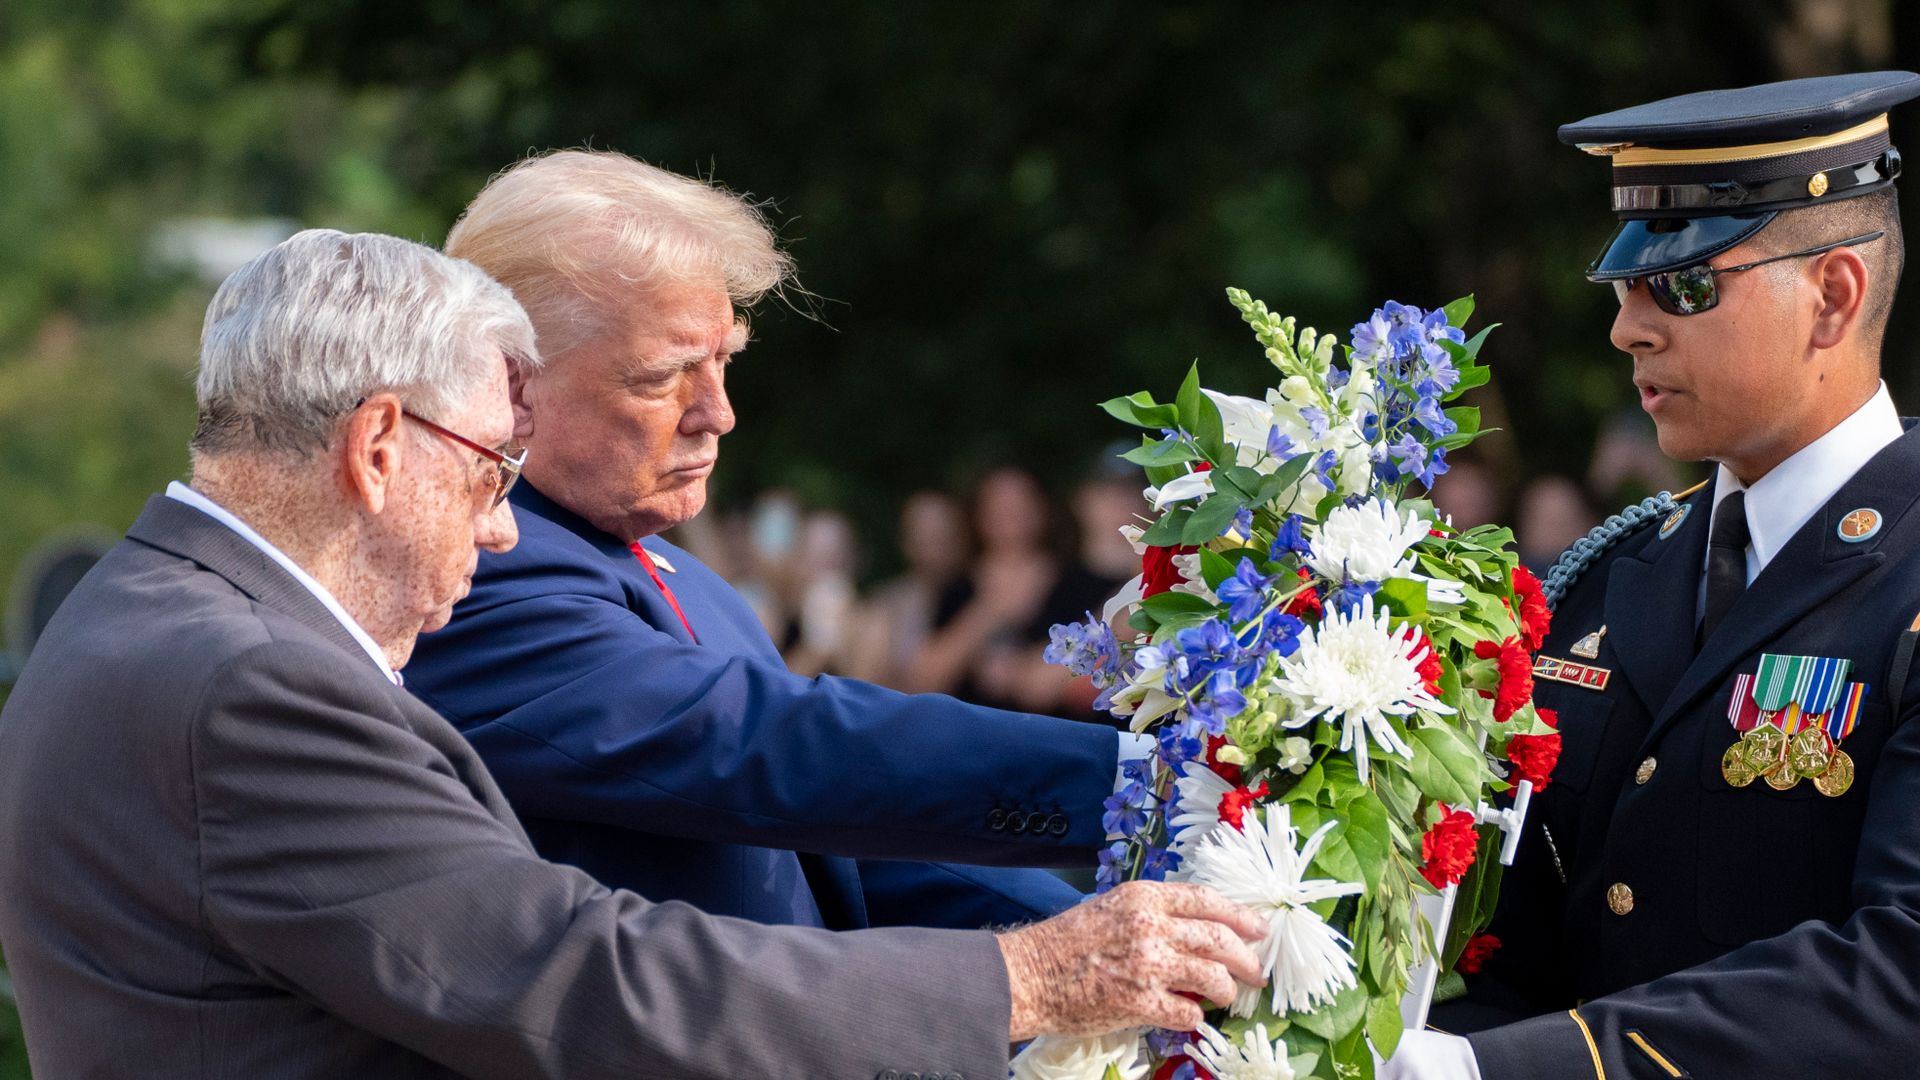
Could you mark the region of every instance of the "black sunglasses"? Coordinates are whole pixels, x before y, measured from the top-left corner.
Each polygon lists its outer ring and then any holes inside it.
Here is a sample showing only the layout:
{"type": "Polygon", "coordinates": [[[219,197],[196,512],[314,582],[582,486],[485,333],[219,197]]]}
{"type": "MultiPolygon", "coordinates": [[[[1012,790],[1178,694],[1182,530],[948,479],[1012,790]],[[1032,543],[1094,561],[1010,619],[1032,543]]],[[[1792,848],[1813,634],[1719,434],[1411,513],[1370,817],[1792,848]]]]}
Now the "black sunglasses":
{"type": "Polygon", "coordinates": [[[1716,278],[1720,275],[1740,272],[1784,260],[1821,254],[1842,247],[1861,245],[1883,237],[1884,230],[1870,233],[1726,268],[1714,268],[1705,263],[1670,271],[1610,281],[1622,305],[1635,284],[1644,281],[1655,304],[1663,311],[1676,316],[1685,316],[1704,312],[1716,307],[1719,299],[1716,278]]]}

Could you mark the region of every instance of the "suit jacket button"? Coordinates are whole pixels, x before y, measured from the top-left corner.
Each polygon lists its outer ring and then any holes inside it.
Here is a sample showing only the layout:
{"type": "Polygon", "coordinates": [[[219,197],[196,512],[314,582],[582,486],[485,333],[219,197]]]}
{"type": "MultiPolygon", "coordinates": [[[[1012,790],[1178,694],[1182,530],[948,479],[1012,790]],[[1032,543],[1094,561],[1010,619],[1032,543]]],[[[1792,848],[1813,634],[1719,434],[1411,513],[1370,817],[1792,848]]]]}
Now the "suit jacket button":
{"type": "Polygon", "coordinates": [[[1657,760],[1650,755],[1640,763],[1634,775],[1637,784],[1644,785],[1652,778],[1657,768],[1657,760]]]}
{"type": "Polygon", "coordinates": [[[903,1080],[898,1070],[892,1069],[886,1069],[876,1075],[876,1080],[903,1080]]]}
{"type": "Polygon", "coordinates": [[[1027,831],[1029,819],[1027,814],[1017,811],[1008,814],[1008,826],[1010,831],[1017,835],[1027,831]]]}
{"type": "Polygon", "coordinates": [[[922,1080],[921,1074],[917,1072],[911,1072],[911,1071],[901,1075],[900,1080],[922,1080]]]}
{"type": "Polygon", "coordinates": [[[1003,809],[994,809],[989,814],[987,820],[989,828],[993,831],[1004,831],[1008,824],[1008,813],[1003,809]]]}
{"type": "Polygon", "coordinates": [[[1624,883],[1615,883],[1607,890],[1607,902],[1610,909],[1616,915],[1624,916],[1630,913],[1634,908],[1635,900],[1633,892],[1629,886],[1624,883]]]}
{"type": "Polygon", "coordinates": [[[1063,814],[1055,813],[1048,818],[1046,824],[1046,832],[1055,837],[1060,837],[1066,834],[1069,827],[1068,820],[1063,814]]]}

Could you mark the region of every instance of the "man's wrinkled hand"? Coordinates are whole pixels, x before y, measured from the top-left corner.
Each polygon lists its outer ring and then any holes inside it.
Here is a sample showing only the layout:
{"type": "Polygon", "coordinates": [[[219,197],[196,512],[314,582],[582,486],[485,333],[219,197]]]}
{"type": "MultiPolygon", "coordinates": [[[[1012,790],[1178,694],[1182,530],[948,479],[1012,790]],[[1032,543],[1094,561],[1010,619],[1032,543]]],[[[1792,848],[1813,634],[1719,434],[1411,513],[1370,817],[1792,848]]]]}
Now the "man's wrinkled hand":
{"type": "Polygon", "coordinates": [[[1237,993],[1236,981],[1254,987],[1265,983],[1260,963],[1249,943],[1262,939],[1266,927],[1255,914],[1202,886],[1133,881],[1043,922],[1008,932],[997,938],[1006,962],[1012,994],[1010,1041],[1018,1042],[1042,1034],[1083,1035],[1141,1026],[1192,1031],[1204,1015],[1194,997],[1225,1004],[1237,993]]]}

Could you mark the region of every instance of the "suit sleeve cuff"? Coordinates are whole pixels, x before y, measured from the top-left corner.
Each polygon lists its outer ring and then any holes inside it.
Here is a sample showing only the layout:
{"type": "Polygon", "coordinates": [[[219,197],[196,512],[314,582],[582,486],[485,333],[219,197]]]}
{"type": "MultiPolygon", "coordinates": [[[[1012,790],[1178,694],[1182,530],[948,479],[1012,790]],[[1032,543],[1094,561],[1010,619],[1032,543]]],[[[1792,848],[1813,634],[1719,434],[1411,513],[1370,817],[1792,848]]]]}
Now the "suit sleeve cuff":
{"type": "Polygon", "coordinates": [[[1525,1080],[1543,1076],[1564,1077],[1570,1080],[1609,1080],[1587,1022],[1574,1009],[1466,1035],[1478,1063],[1483,1080],[1525,1080]]]}

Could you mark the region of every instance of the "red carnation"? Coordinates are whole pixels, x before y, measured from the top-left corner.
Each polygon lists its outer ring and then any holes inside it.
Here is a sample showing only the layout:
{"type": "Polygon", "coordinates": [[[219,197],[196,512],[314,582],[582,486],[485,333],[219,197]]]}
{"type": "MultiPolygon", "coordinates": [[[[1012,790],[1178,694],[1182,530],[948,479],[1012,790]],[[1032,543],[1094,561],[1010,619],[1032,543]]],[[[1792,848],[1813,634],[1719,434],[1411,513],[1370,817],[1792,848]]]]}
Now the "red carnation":
{"type": "Polygon", "coordinates": [[[1503,944],[1499,937],[1488,934],[1478,934],[1469,939],[1456,965],[1456,970],[1463,974],[1476,974],[1480,972],[1486,959],[1503,944]]]}
{"type": "Polygon", "coordinates": [[[1550,632],[1551,614],[1540,581],[1525,566],[1517,566],[1513,575],[1513,591],[1519,605],[1518,613],[1521,629],[1521,638],[1528,652],[1537,652],[1550,632]]]}
{"type": "Polygon", "coordinates": [[[1218,752],[1229,743],[1225,735],[1218,736],[1209,736],[1205,758],[1206,764],[1228,784],[1238,785],[1242,778],[1241,766],[1219,762],[1218,752]]]}
{"type": "Polygon", "coordinates": [[[1184,580],[1173,562],[1174,556],[1192,554],[1198,548],[1184,545],[1175,547],[1148,546],[1142,556],[1142,597],[1149,597],[1166,592],[1184,580]]]}
{"type": "Polygon", "coordinates": [[[1237,786],[1222,796],[1218,811],[1219,819],[1237,830],[1243,830],[1243,818],[1247,809],[1256,799],[1264,797],[1269,794],[1268,785],[1264,781],[1256,788],[1250,789],[1244,785],[1237,786]]]}
{"type": "Polygon", "coordinates": [[[1459,882],[1475,860],[1478,841],[1474,815],[1464,810],[1448,810],[1442,805],[1443,817],[1422,837],[1422,855],[1424,862],[1419,872],[1438,890],[1459,882]]]}
{"type": "Polygon", "coordinates": [[[1508,759],[1514,767],[1513,779],[1516,784],[1521,780],[1531,781],[1536,792],[1545,791],[1561,751],[1561,736],[1557,733],[1557,713],[1552,709],[1543,707],[1536,710],[1544,723],[1556,730],[1554,734],[1538,735],[1519,734],[1512,737],[1507,748],[1508,759]]]}
{"type": "Polygon", "coordinates": [[[1444,668],[1431,639],[1422,631],[1420,644],[1425,650],[1425,655],[1419,665],[1418,670],[1429,696],[1438,699],[1442,691],[1441,681],[1444,676],[1444,668]]]}
{"type": "MultiPolygon", "coordinates": [[[[1303,590],[1288,603],[1284,613],[1303,620],[1320,618],[1322,614],[1322,603],[1317,589],[1311,586],[1303,590]]],[[[1297,570],[1297,575],[1302,582],[1311,582],[1314,575],[1307,569],[1303,567],[1297,570]]]]}
{"type": "Polygon", "coordinates": [[[1482,691],[1482,695],[1495,697],[1495,721],[1504,723],[1531,700],[1533,689],[1532,665],[1529,654],[1516,638],[1509,638],[1502,642],[1480,641],[1473,646],[1476,657],[1483,659],[1497,658],[1499,680],[1497,692],[1492,694],[1482,691]]]}

